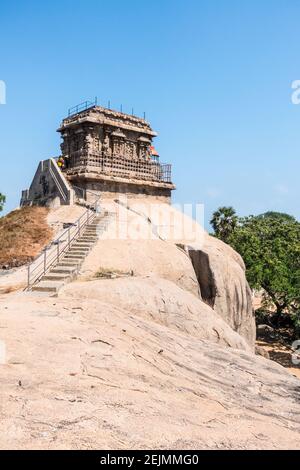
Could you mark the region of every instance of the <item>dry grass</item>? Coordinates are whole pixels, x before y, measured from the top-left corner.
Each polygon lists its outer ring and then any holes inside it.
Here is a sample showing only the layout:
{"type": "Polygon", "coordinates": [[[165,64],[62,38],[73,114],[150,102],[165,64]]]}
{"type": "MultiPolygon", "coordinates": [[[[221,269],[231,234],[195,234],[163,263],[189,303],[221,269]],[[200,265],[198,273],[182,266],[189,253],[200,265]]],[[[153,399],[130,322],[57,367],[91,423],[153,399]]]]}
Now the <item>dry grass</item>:
{"type": "Polygon", "coordinates": [[[19,290],[23,289],[28,285],[25,283],[20,283],[12,286],[4,287],[0,288],[0,294],[7,294],[18,291],[19,290]]]}
{"type": "Polygon", "coordinates": [[[0,218],[0,267],[15,267],[23,265],[34,259],[37,254],[41,251],[43,247],[47,245],[51,239],[53,231],[49,226],[46,219],[48,212],[48,208],[38,207],[26,207],[13,211],[4,217],[0,218]]]}
{"type": "Polygon", "coordinates": [[[96,274],[95,274],[94,278],[101,279],[111,279],[121,277],[127,277],[132,276],[134,275],[133,271],[127,272],[116,269],[110,269],[100,268],[96,274]]]}

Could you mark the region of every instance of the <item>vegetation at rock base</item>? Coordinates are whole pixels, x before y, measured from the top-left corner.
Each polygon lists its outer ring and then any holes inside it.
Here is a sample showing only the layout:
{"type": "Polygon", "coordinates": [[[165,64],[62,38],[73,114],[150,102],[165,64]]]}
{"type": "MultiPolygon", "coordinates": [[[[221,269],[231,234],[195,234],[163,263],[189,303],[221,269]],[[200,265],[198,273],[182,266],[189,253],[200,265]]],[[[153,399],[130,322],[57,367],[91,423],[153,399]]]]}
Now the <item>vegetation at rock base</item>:
{"type": "Polygon", "coordinates": [[[47,223],[47,219],[48,209],[41,207],[25,207],[14,211],[5,216],[0,219],[0,267],[4,267],[9,268],[23,265],[32,260],[39,254],[43,247],[47,245],[51,239],[52,235],[52,230],[47,223]]]}
{"type": "MultiPolygon", "coordinates": [[[[287,214],[276,212],[269,212],[256,216],[250,216],[242,218],[237,218],[236,224],[232,225],[232,214],[236,212],[230,208],[226,211],[222,207],[218,211],[222,213],[222,227],[226,227],[225,231],[214,230],[216,236],[231,245],[243,257],[246,267],[246,274],[248,282],[253,289],[262,290],[263,294],[263,307],[268,310],[274,311],[273,320],[278,324],[288,315],[296,328],[300,330],[300,223],[293,217],[287,214]],[[227,220],[225,214],[229,214],[227,220]],[[226,236],[224,240],[224,232],[226,236]]],[[[211,222],[214,227],[216,211],[211,222]]]]}
{"type": "Polygon", "coordinates": [[[3,207],[6,201],[6,197],[1,193],[0,194],[0,213],[3,209],[3,207]]]}

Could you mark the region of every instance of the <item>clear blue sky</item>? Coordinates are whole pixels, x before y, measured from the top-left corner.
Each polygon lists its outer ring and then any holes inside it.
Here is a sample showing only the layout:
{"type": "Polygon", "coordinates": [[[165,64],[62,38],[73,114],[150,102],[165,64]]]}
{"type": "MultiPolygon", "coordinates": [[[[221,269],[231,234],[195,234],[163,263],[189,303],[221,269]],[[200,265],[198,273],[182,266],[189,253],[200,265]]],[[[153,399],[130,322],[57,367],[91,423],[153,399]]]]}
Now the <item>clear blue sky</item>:
{"type": "Polygon", "coordinates": [[[214,209],[221,205],[233,205],[241,216],[271,210],[287,211],[300,219],[300,107],[291,103],[291,82],[300,78],[300,1],[296,0],[204,0],[116,0],[112,2],[100,0],[71,1],[65,0],[47,2],[2,0],[0,12],[0,42],[1,46],[0,79],[7,83],[7,105],[0,105],[0,141],[1,163],[0,191],[7,195],[6,211],[18,205],[21,189],[28,188],[39,160],[58,154],[60,140],[55,131],[70,106],[97,95],[103,105],[110,99],[113,108],[123,104],[123,110],[130,112],[133,106],[136,114],[146,111],[147,117],[159,134],[156,144],[163,161],[173,163],[174,180],[178,187],[174,202],[204,202],[207,222],[214,209]]]}

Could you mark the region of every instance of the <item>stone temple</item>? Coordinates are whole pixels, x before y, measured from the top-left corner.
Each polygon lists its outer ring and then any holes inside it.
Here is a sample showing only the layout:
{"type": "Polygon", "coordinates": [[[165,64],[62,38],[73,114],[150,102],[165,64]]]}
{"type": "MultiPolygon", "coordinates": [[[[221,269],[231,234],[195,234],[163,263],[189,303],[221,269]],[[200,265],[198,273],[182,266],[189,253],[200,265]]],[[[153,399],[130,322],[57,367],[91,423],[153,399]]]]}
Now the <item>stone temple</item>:
{"type": "Polygon", "coordinates": [[[176,188],[172,182],[171,165],[160,162],[160,158],[153,146],[153,140],[157,135],[146,120],[138,117],[102,107],[94,103],[84,103],[68,111],[69,115],[62,122],[58,130],[62,137],[61,154],[65,163],[65,167],[62,172],[57,163],[58,158],[52,158],[40,162],[37,170],[29,189],[22,192],[21,205],[45,205],[50,206],[62,204],[73,204],[79,191],[87,197],[90,192],[102,194],[106,198],[114,198],[121,193],[125,194],[129,197],[146,197],[163,202],[170,202],[172,190],[176,188]]]}

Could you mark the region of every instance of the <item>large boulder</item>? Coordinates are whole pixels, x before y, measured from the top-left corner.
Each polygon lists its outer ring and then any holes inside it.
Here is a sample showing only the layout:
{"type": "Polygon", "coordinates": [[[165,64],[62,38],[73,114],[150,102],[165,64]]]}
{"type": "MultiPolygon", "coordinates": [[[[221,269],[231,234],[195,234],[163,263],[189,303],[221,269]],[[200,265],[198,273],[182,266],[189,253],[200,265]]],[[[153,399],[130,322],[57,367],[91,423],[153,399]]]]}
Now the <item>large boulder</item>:
{"type": "Polygon", "coordinates": [[[185,334],[202,340],[206,340],[226,346],[249,351],[250,349],[245,340],[230,328],[227,324],[214,310],[201,300],[172,282],[154,276],[119,278],[112,280],[98,280],[87,282],[76,282],[76,288],[71,284],[65,287],[61,295],[73,298],[77,298],[98,300],[107,304],[127,311],[134,315],[154,322],[185,334]]]}
{"type": "Polygon", "coordinates": [[[107,209],[117,211],[117,215],[112,221],[82,265],[81,272],[81,279],[84,280],[95,275],[99,270],[110,270],[126,273],[131,272],[136,276],[143,276],[152,275],[172,281],[180,287],[199,297],[199,285],[192,265],[186,253],[178,249],[176,245],[162,240],[151,224],[142,216],[117,204],[112,205],[103,201],[103,206],[107,209]]]}
{"type": "Polygon", "coordinates": [[[231,327],[245,338],[250,345],[254,346],[256,334],[254,311],[252,304],[252,296],[250,288],[245,277],[245,267],[242,258],[230,247],[221,241],[213,237],[206,235],[203,247],[197,252],[189,251],[192,258],[196,273],[200,273],[198,275],[200,290],[206,298],[205,299],[214,309],[231,327]],[[201,270],[204,275],[201,275],[201,270]]]}
{"type": "Polygon", "coordinates": [[[173,281],[180,287],[187,290],[203,300],[229,324],[232,329],[242,335],[254,351],[255,339],[255,322],[250,289],[245,276],[245,268],[242,258],[229,246],[217,239],[208,235],[200,224],[175,208],[167,204],[155,204],[127,199],[126,204],[118,202],[114,204],[113,209],[117,214],[115,221],[88,258],[83,266],[83,275],[94,274],[99,267],[127,270],[131,269],[138,275],[154,274],[162,278],[173,281]],[[118,237],[121,229],[123,237],[118,237]]]}

